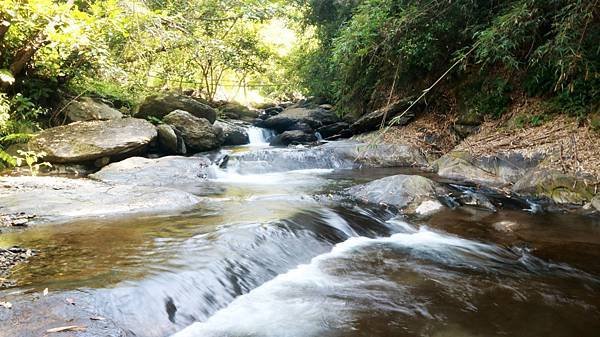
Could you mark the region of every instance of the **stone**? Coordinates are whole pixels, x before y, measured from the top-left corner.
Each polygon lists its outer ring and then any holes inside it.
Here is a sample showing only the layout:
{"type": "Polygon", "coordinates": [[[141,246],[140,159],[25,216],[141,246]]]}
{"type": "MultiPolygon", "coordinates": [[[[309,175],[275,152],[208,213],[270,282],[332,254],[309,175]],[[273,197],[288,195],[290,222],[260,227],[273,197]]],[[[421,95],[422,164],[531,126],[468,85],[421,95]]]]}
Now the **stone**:
{"type": "Polygon", "coordinates": [[[89,179],[73,179],[58,177],[23,176],[19,177],[0,177],[0,184],[4,187],[0,198],[1,209],[4,215],[17,214],[36,217],[28,221],[28,225],[51,222],[64,222],[79,218],[112,217],[124,217],[141,214],[161,214],[178,212],[190,209],[200,202],[199,198],[187,192],[163,187],[148,187],[137,185],[135,181],[131,181],[126,185],[113,185],[89,179]]]}
{"type": "Polygon", "coordinates": [[[244,127],[229,121],[223,121],[217,120],[214,125],[220,127],[222,130],[222,144],[231,146],[238,145],[244,145],[250,142],[248,134],[244,127]]]}
{"type": "Polygon", "coordinates": [[[209,121],[204,118],[198,118],[186,111],[180,110],[176,110],[164,117],[163,122],[172,126],[175,130],[180,132],[188,152],[196,152],[209,151],[218,148],[221,144],[222,130],[213,126],[209,121]]]}
{"type": "Polygon", "coordinates": [[[64,114],[66,115],[69,122],[87,121],[96,120],[104,120],[121,119],[123,116],[121,112],[100,101],[87,97],[81,97],[67,104],[64,110],[64,114]]]}
{"type": "Polygon", "coordinates": [[[437,169],[437,174],[442,177],[454,180],[481,184],[485,184],[494,186],[507,184],[509,182],[492,173],[473,164],[468,159],[469,157],[465,154],[456,152],[452,152],[440,158],[434,162],[434,165],[437,169]]]}
{"type": "Polygon", "coordinates": [[[169,125],[165,124],[162,124],[157,127],[159,148],[162,153],[169,154],[176,154],[183,155],[187,153],[185,143],[181,135],[177,135],[177,133],[175,129],[169,125]]]}
{"type": "Polygon", "coordinates": [[[303,123],[309,126],[313,129],[316,129],[324,125],[332,124],[340,121],[334,112],[325,110],[320,108],[308,109],[309,108],[290,107],[279,114],[271,117],[263,121],[260,126],[266,128],[273,129],[280,133],[293,130],[298,130],[297,124],[303,123]]]}
{"type": "Polygon", "coordinates": [[[292,131],[286,131],[276,136],[270,143],[271,146],[287,146],[291,144],[293,145],[302,144],[306,144],[313,143],[317,141],[317,137],[312,133],[307,133],[303,131],[299,130],[294,130],[292,131]]]}
{"type": "Polygon", "coordinates": [[[74,163],[91,162],[103,157],[118,158],[123,158],[137,154],[141,154],[145,152],[148,146],[157,136],[156,128],[150,123],[144,120],[131,118],[126,118],[114,120],[78,122],[41,131],[29,142],[29,148],[38,152],[45,152],[46,156],[42,160],[54,163],[74,163]]]}
{"type": "Polygon", "coordinates": [[[351,160],[358,167],[419,167],[423,168],[428,167],[429,163],[423,153],[417,148],[411,145],[399,144],[381,144],[377,145],[362,143],[351,141],[339,141],[327,143],[315,149],[328,153],[334,156],[351,160]]]}
{"type": "MultiPolygon", "coordinates": [[[[410,99],[404,99],[372,112],[364,115],[351,125],[352,131],[356,134],[377,130],[382,126],[389,125],[393,118],[402,113],[411,105],[410,99]]],[[[402,126],[408,124],[415,116],[414,111],[421,106],[415,107],[404,115],[395,125],[402,126]]]]}
{"type": "Polygon", "coordinates": [[[323,139],[328,139],[335,136],[348,136],[348,133],[351,137],[352,133],[349,129],[350,125],[344,122],[337,122],[337,123],[326,125],[319,128],[316,131],[320,133],[323,139]]]}
{"type": "Polygon", "coordinates": [[[89,178],[106,183],[115,185],[124,184],[134,184],[138,186],[167,187],[185,191],[197,194],[203,194],[203,189],[207,184],[207,179],[211,162],[207,157],[194,157],[168,156],[163,158],[151,159],[140,157],[134,157],[118,162],[110,164],[94,174],[90,175],[89,178]]]}
{"type": "Polygon", "coordinates": [[[426,201],[435,201],[440,197],[448,193],[446,189],[437,183],[427,178],[416,175],[395,175],[372,181],[368,183],[352,187],[346,190],[347,194],[364,202],[375,204],[381,204],[398,208],[410,212],[416,212],[416,209],[426,201]]]}
{"type": "Polygon", "coordinates": [[[241,120],[250,122],[258,117],[258,112],[236,102],[227,102],[219,108],[220,113],[221,117],[228,119],[241,120]]]}
{"type": "Polygon", "coordinates": [[[594,207],[598,213],[599,211],[600,213],[600,194],[598,194],[592,199],[591,203],[592,207],[594,207]]]}
{"type": "Polygon", "coordinates": [[[217,111],[209,105],[203,103],[198,100],[187,96],[168,93],[170,94],[160,94],[148,96],[140,106],[134,117],[148,119],[146,118],[152,117],[162,119],[170,113],[176,110],[181,110],[186,111],[196,118],[204,118],[210,122],[211,124],[214,123],[217,117],[217,111]]]}
{"type": "Polygon", "coordinates": [[[559,171],[539,168],[530,171],[514,184],[512,191],[522,195],[528,195],[538,197],[545,197],[559,204],[576,204],[580,205],[590,201],[594,198],[594,184],[598,182],[592,178],[565,174],[559,171]],[[585,182],[593,181],[591,184],[585,182]]]}

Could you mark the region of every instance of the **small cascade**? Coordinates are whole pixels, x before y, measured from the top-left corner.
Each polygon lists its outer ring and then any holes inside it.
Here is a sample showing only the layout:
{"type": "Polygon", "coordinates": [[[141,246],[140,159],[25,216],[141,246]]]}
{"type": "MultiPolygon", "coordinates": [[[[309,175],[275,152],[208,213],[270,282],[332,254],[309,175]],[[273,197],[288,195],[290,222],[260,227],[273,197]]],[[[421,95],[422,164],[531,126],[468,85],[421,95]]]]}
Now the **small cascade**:
{"type": "Polygon", "coordinates": [[[276,135],[273,130],[261,128],[253,126],[250,126],[247,131],[249,138],[249,146],[264,146],[269,145],[270,140],[276,135]]]}

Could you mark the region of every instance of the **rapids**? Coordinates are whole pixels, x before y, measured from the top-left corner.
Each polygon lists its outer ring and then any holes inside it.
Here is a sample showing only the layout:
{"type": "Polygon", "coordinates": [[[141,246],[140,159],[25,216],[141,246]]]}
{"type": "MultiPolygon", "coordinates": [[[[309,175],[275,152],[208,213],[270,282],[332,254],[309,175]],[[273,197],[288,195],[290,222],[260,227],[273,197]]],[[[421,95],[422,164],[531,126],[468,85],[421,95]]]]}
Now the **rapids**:
{"type": "MultiPolygon", "coordinates": [[[[267,145],[273,133],[252,126],[248,132],[252,144],[223,150],[230,157],[226,168],[212,166],[209,173],[210,193],[202,194],[202,205],[182,214],[112,219],[97,218],[34,227],[26,231],[4,233],[0,240],[5,245],[14,244],[39,250],[39,256],[12,274],[19,286],[0,292],[15,297],[49,288],[51,293],[67,294],[89,304],[97,314],[111,319],[131,337],[198,337],[453,336],[596,336],[600,328],[600,219],[581,215],[533,212],[536,205],[513,200],[495,211],[467,205],[443,210],[429,217],[403,215],[391,209],[351,201],[341,195],[344,188],[390,175],[426,173],[404,169],[359,169],[350,161],[303,148],[272,148],[267,145]]],[[[471,193],[472,188],[453,186],[458,193],[471,193]]]]}

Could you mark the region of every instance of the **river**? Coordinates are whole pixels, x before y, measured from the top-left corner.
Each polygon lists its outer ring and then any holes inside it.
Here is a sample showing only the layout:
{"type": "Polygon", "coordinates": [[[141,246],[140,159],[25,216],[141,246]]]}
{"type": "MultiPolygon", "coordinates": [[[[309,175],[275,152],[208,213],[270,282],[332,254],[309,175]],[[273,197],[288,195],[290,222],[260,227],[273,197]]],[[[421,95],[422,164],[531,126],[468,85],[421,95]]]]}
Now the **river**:
{"type": "Polygon", "coordinates": [[[250,131],[251,145],[222,150],[230,156],[226,168],[212,167],[200,206],[183,214],[137,217],[118,220],[101,218],[38,226],[31,229],[3,234],[2,242],[37,249],[40,254],[12,274],[19,286],[2,292],[16,294],[49,289],[51,293],[77,294],[97,310],[97,314],[111,319],[131,337],[188,337],[463,336],[597,336],[600,329],[600,219],[592,217],[555,213],[534,213],[515,202],[494,212],[477,207],[447,208],[429,217],[407,216],[379,206],[362,204],[339,196],[343,188],[398,173],[432,175],[407,169],[352,169],[352,164],[332,158],[311,157],[302,151],[267,147],[268,132],[254,128],[250,131]]]}

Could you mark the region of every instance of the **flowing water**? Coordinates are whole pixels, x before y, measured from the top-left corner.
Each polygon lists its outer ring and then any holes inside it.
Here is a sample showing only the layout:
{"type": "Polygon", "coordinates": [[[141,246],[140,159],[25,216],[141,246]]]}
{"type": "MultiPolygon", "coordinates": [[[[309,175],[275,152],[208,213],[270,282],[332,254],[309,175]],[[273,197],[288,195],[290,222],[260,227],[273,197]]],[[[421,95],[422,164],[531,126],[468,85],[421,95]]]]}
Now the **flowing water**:
{"type": "Polygon", "coordinates": [[[20,284],[9,292],[40,291],[47,287],[53,292],[74,291],[84,294],[103,316],[111,318],[131,336],[223,337],[396,336],[597,336],[600,329],[600,219],[568,214],[532,214],[519,204],[492,212],[473,207],[450,208],[428,218],[405,217],[379,207],[364,205],[334,197],[346,187],[389,175],[418,172],[396,169],[352,169],[353,163],[331,157],[321,157],[300,149],[274,149],[266,146],[269,134],[251,128],[252,145],[226,150],[230,157],[228,169],[212,168],[210,183],[218,186],[200,207],[181,215],[148,216],[121,220],[94,219],[57,225],[46,225],[0,236],[1,245],[17,244],[40,250],[39,255],[12,275],[20,284]]]}

